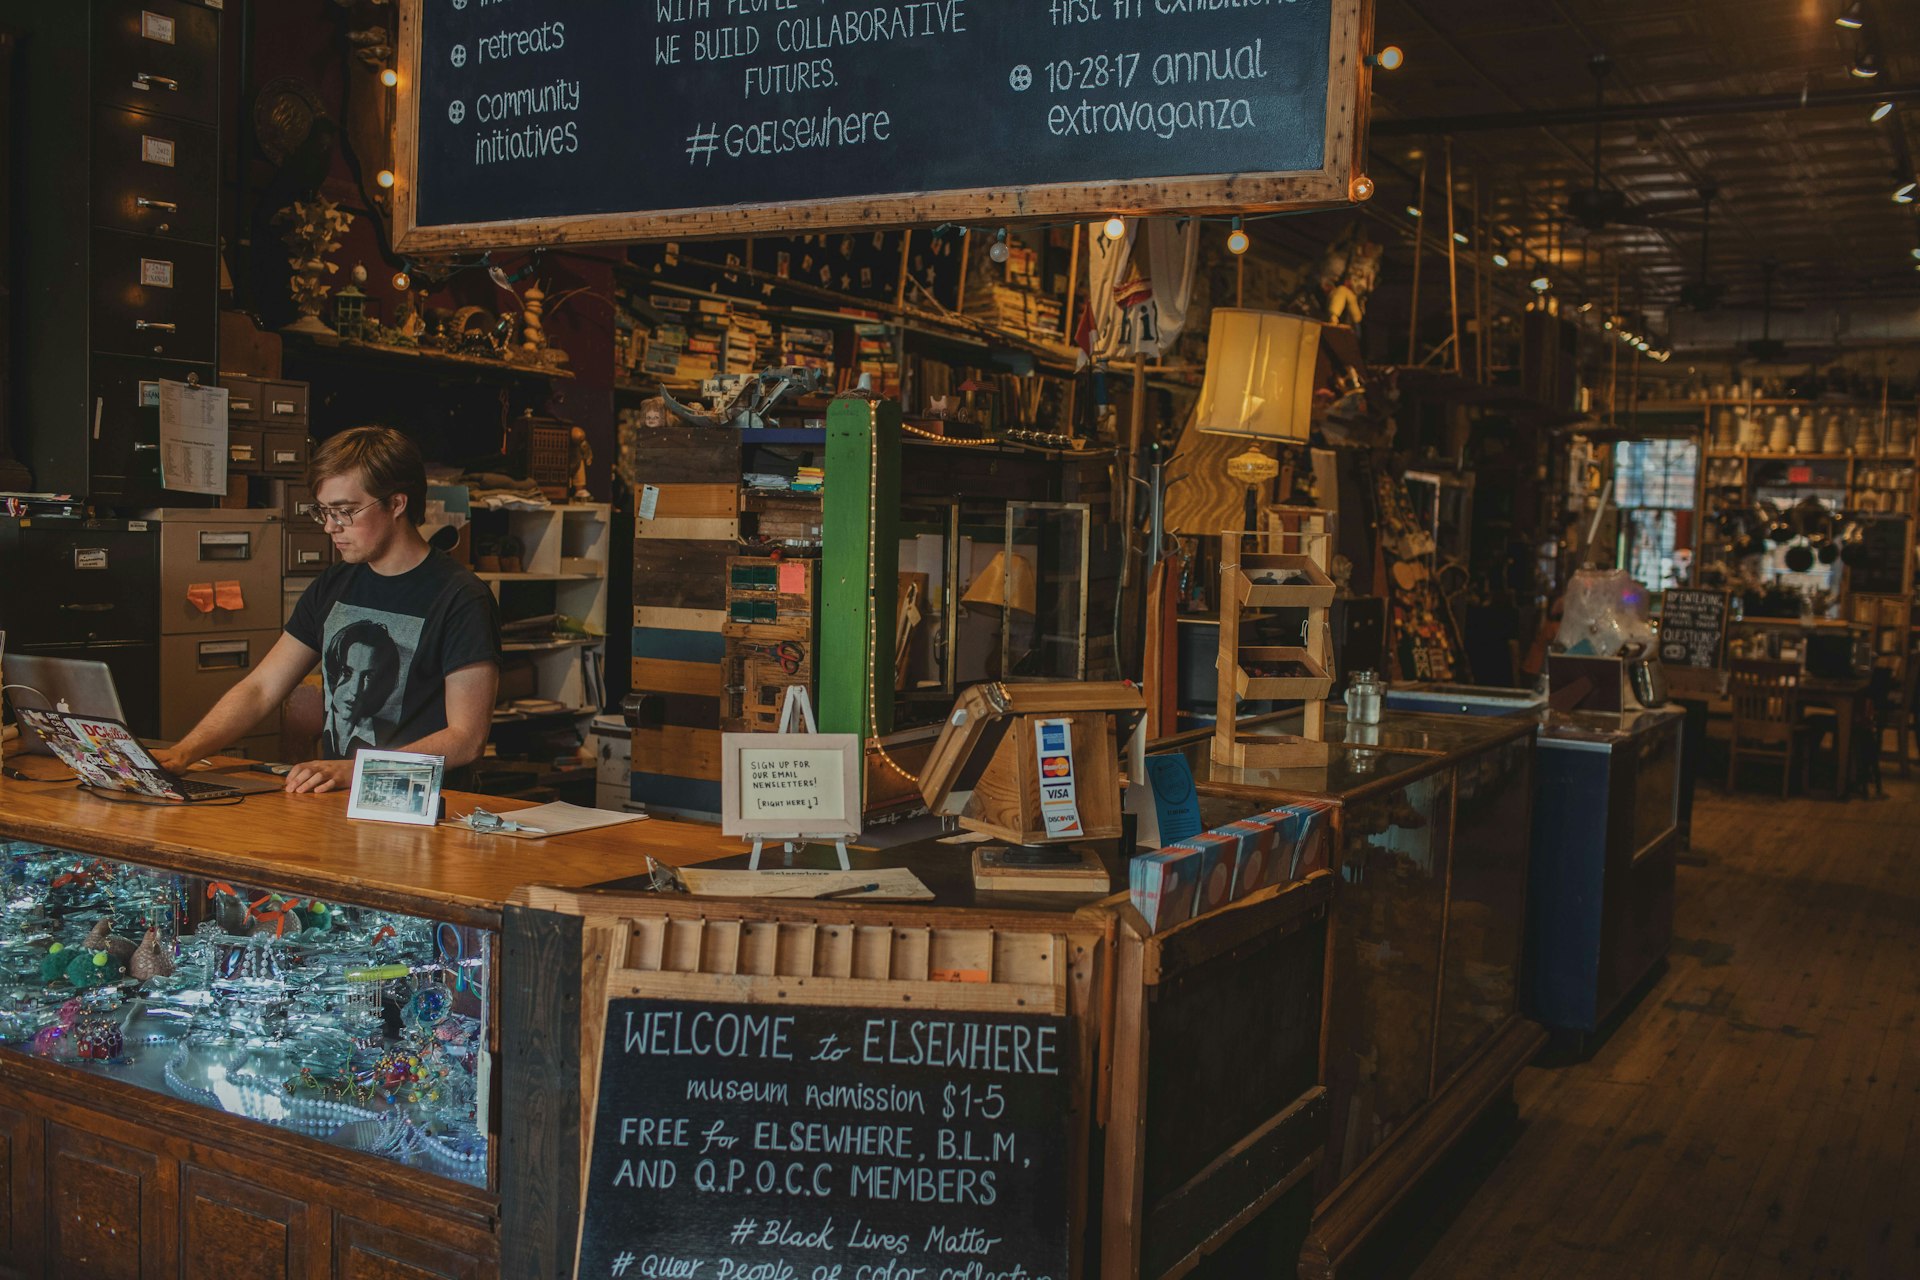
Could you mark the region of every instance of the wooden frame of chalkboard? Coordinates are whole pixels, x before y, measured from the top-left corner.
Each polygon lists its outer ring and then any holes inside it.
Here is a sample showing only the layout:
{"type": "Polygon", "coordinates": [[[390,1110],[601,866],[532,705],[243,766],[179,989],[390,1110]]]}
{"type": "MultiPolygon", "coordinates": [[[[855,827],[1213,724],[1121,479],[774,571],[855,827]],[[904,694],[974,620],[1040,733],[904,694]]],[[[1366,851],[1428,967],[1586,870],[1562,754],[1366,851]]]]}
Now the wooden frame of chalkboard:
{"type": "MultiPolygon", "coordinates": [[[[1324,118],[1314,167],[1150,177],[1115,176],[1089,180],[870,192],[817,199],[763,198],[677,207],[668,198],[652,209],[530,215],[486,220],[422,219],[420,189],[424,0],[398,0],[399,37],[394,125],[394,245],[401,252],[436,252],[900,226],[939,222],[1010,224],[1047,219],[1189,213],[1254,213],[1337,207],[1361,201],[1372,193],[1364,177],[1372,71],[1368,61],[1373,29],[1373,0],[1328,0],[1324,118]]],[[[659,52],[635,51],[631,70],[637,84],[653,71],[659,52]]],[[[956,140],[986,138],[988,129],[963,119],[952,122],[956,140]]],[[[492,181],[501,185],[538,183],[507,169],[492,181]]],[[[465,119],[464,99],[449,100],[449,120],[465,119]]],[[[1089,101],[1083,92],[1079,104],[1051,108],[1085,115],[1089,101]]],[[[1275,129],[1242,128],[1247,138],[1273,137],[1275,129]]],[[[1023,64],[1014,69],[1035,76],[1055,74],[1044,64],[1037,72],[1023,64]]],[[[571,99],[578,108],[581,81],[574,80],[571,99]]],[[[665,170],[660,181],[670,191],[675,175],[665,170]]],[[[1199,58],[1204,53],[1183,49],[1173,56],[1199,58]]],[[[516,88],[513,93],[545,93],[543,88],[516,88]]],[[[956,110],[965,110],[956,91],[950,91],[956,110]]],[[[645,130],[650,124],[635,119],[630,127],[645,130]]],[[[1067,70],[1069,96],[1076,72],[1067,70]]],[[[436,84],[445,69],[433,67],[436,84]]],[[[1303,95],[1300,106],[1318,106],[1303,95]]]]}
{"type": "MultiPolygon", "coordinates": [[[[602,1071],[610,1023],[624,1038],[627,1013],[730,1010],[817,1020],[865,1013],[1065,1025],[1060,1129],[1067,1147],[1062,1182],[1068,1274],[1119,1276],[1184,1275],[1200,1257],[1230,1258],[1238,1248],[1291,1259],[1305,1233],[1327,1126],[1324,1092],[1317,1084],[1332,877],[1326,872],[1263,891],[1156,936],[1122,893],[1073,911],[708,899],[526,886],[507,909],[502,944],[519,980],[503,996],[503,1015],[516,1040],[503,1059],[502,1197],[504,1274],[572,1275],[588,1212],[601,1089],[632,1086],[602,1071]]],[[[619,1115],[669,1116],[689,1099],[653,1081],[619,1115]]],[[[778,1196],[749,1203],[758,1219],[781,1216],[778,1196]]],[[[764,1076],[789,1081],[797,1099],[807,1064],[764,1076]]],[[[762,1110],[743,1097],[729,1116],[762,1110]]],[[[633,1143],[615,1143],[624,1155],[644,1155],[633,1143]]]]}

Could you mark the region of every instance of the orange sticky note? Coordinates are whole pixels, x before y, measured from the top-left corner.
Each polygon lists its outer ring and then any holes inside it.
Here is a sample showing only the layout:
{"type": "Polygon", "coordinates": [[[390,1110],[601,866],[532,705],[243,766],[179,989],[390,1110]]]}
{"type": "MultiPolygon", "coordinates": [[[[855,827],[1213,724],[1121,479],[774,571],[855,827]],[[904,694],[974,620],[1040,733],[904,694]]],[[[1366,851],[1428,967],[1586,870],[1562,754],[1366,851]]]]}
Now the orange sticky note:
{"type": "Polygon", "coordinates": [[[780,594],[795,595],[803,595],[807,593],[805,566],[802,562],[784,561],[778,566],[778,590],[780,594]]]}
{"type": "Polygon", "coordinates": [[[232,611],[245,609],[245,602],[240,582],[236,580],[217,581],[214,585],[214,594],[215,602],[220,608],[232,611]]]}
{"type": "Polygon", "coordinates": [[[215,589],[212,583],[194,583],[187,586],[186,595],[189,602],[201,613],[211,613],[215,605],[215,589]]]}

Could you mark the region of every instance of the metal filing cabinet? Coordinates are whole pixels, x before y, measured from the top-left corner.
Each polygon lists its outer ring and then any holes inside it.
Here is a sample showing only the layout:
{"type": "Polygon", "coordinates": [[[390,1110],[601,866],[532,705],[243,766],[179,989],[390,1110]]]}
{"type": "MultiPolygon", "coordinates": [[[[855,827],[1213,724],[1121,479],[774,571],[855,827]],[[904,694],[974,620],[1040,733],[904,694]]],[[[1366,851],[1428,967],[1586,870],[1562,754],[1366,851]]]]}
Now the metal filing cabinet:
{"type": "Polygon", "coordinates": [[[158,385],[162,379],[213,384],[217,365],[221,0],[69,0],[65,3],[10,6],[6,22],[22,36],[16,102],[32,104],[15,122],[17,172],[34,174],[33,199],[20,202],[16,241],[23,248],[13,289],[33,317],[16,327],[17,442],[36,489],[88,496],[100,505],[126,507],[159,502],[158,385]]]}
{"type": "Polygon", "coordinates": [[[0,518],[0,630],[7,633],[7,653],[102,661],[109,666],[129,726],[142,738],[159,734],[156,635],[157,530],[148,521],[49,517],[0,518]]]}
{"type": "MultiPolygon", "coordinates": [[[[276,643],[282,631],[282,519],[278,510],[164,509],[145,513],[160,525],[160,715],[162,736],[180,737],[230,688],[242,680],[276,643]],[[216,590],[212,608],[204,607],[207,588],[216,590]]],[[[248,754],[267,759],[278,755],[279,709],[237,745],[248,754]]]]}

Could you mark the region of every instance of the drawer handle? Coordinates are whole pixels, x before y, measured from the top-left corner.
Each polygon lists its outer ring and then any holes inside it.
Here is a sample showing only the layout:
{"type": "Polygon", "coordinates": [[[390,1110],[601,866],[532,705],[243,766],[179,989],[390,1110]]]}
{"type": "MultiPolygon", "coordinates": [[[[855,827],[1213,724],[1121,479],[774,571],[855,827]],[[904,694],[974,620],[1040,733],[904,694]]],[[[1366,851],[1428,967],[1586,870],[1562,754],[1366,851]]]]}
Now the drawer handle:
{"type": "Polygon", "coordinates": [[[115,605],[109,602],[83,604],[63,603],[58,606],[59,610],[90,613],[101,613],[113,610],[115,605]]]}
{"type": "Polygon", "coordinates": [[[135,443],[132,447],[134,452],[152,451],[157,452],[160,447],[158,443],[135,443]]]}
{"type": "Polygon", "coordinates": [[[171,334],[177,332],[177,324],[172,322],[156,322],[140,319],[134,322],[134,326],[137,331],[151,331],[171,334]]]}
{"type": "Polygon", "coordinates": [[[133,82],[134,87],[144,91],[150,91],[157,86],[171,92],[178,92],[180,88],[179,82],[173,78],[143,71],[135,74],[133,82]]]}
{"type": "Polygon", "coordinates": [[[169,213],[176,213],[180,210],[177,202],[140,196],[135,198],[136,207],[143,209],[149,209],[158,210],[169,213]]]}

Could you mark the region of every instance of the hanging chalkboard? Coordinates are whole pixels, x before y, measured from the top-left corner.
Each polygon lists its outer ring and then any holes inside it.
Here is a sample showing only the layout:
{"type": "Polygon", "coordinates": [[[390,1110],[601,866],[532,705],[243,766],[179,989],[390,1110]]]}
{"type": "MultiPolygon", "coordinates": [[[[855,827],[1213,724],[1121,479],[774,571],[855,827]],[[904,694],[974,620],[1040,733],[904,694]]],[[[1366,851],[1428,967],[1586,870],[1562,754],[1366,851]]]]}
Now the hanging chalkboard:
{"type": "Polygon", "coordinates": [[[580,1276],[880,1277],[994,1275],[1060,1280],[1068,1275],[1068,1024],[1063,1017],[621,998],[609,1000],[578,1270],[580,1276]]]}
{"type": "Polygon", "coordinates": [[[1861,523],[1865,555],[1848,570],[1847,583],[1849,591],[1858,593],[1901,594],[1906,590],[1907,566],[1906,517],[1897,515],[1863,517],[1861,523]]]}
{"type": "Polygon", "coordinates": [[[1360,179],[1368,86],[1364,0],[1293,0],[1256,5],[1198,0],[670,0],[401,0],[396,210],[398,245],[407,250],[805,230],[956,220],[974,222],[1180,210],[1294,208],[1343,204],[1371,191],[1360,179]]]}
{"type": "Polygon", "coordinates": [[[1659,651],[1662,663],[1709,670],[1721,667],[1729,599],[1727,592],[1673,588],[1663,594],[1659,634],[1659,651]]]}

